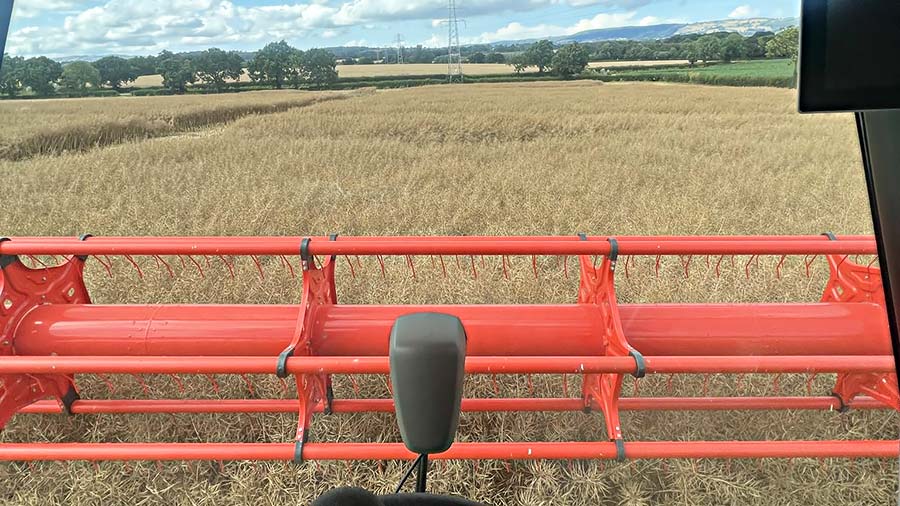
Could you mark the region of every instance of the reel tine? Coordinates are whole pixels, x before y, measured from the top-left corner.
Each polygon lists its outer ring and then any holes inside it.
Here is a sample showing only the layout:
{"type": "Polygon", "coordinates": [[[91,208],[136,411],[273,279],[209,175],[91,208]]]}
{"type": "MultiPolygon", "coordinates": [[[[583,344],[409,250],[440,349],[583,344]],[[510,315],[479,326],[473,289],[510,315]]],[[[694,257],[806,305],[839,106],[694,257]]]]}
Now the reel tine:
{"type": "Polygon", "coordinates": [[[704,377],[702,390],[703,392],[703,396],[707,396],[709,391],[709,383],[711,378],[711,374],[705,374],[704,377]]]}
{"type": "Polygon", "coordinates": [[[174,278],[174,272],[169,264],[159,255],[154,255],[154,257],[157,262],[157,266],[158,268],[160,263],[165,266],[165,268],[170,278],[174,278]]]}
{"type": "Polygon", "coordinates": [[[179,259],[181,266],[182,270],[185,270],[187,267],[186,263],[184,259],[184,256],[179,254],[177,257],[179,259]]]}
{"type": "Polygon", "coordinates": [[[145,396],[149,396],[151,395],[150,391],[149,386],[140,374],[132,374],[132,375],[140,385],[145,396]]]}
{"type": "Polygon", "coordinates": [[[669,374],[667,377],[666,384],[666,388],[667,394],[671,395],[672,394],[674,390],[673,385],[674,378],[674,374],[669,374]]]}
{"type": "Polygon", "coordinates": [[[287,383],[284,378],[282,378],[278,377],[282,390],[282,395],[286,394],[288,390],[288,386],[287,383]]]}
{"type": "Polygon", "coordinates": [[[96,374],[101,380],[106,386],[110,394],[111,395],[115,395],[117,390],[115,386],[109,379],[107,375],[100,373],[96,374]]]}
{"type": "Polygon", "coordinates": [[[481,267],[482,269],[486,269],[486,265],[484,257],[484,255],[480,255],[481,267]]]}
{"type": "Polygon", "coordinates": [[[170,374],[169,376],[171,377],[173,381],[176,385],[179,391],[182,395],[185,391],[184,385],[182,381],[178,375],[176,374],[170,374]]]}
{"type": "Polygon", "coordinates": [[[778,373],[780,374],[775,374],[772,381],[772,385],[773,391],[776,395],[780,393],[780,381],[782,374],[778,373]]]}
{"type": "Polygon", "coordinates": [[[416,280],[417,278],[415,267],[413,259],[411,255],[405,255],[407,265],[411,272],[413,280],[416,280]]]}
{"type": "Polygon", "coordinates": [[[495,374],[492,374],[491,377],[492,385],[495,397],[500,395],[499,383],[498,385],[497,379],[495,374]]]}
{"type": "Polygon", "coordinates": [[[655,268],[655,275],[658,279],[660,270],[661,262],[661,255],[656,255],[655,268]]]}
{"type": "Polygon", "coordinates": [[[640,390],[641,379],[639,378],[634,378],[633,381],[633,396],[635,397],[639,396],[640,390]]]}
{"type": "Polygon", "coordinates": [[[207,374],[205,375],[210,382],[213,389],[214,393],[218,395],[220,393],[220,389],[219,384],[215,378],[216,377],[212,374],[207,374]]]}
{"type": "Polygon", "coordinates": [[[782,255],[777,265],[776,266],[776,277],[780,280],[782,276],[782,269],[787,257],[786,255],[782,255]]]}
{"type": "MultiPolygon", "coordinates": [[[[568,264],[568,262],[569,256],[567,255],[563,257],[563,270],[565,279],[569,279],[568,264]]],[[[626,274],[627,272],[627,265],[626,267],[626,274]]]]}
{"type": "Polygon", "coordinates": [[[360,395],[360,389],[358,384],[355,379],[354,375],[349,375],[349,380],[350,378],[352,388],[357,399],[360,395]]]}
{"type": "Polygon", "coordinates": [[[107,262],[105,262],[97,255],[93,256],[97,261],[105,270],[109,278],[113,278],[111,263],[109,257],[104,256],[107,262]]]}
{"type": "Polygon", "coordinates": [[[745,374],[738,374],[736,378],[736,383],[735,387],[738,392],[742,392],[744,384],[745,374]]]}
{"type": "Polygon", "coordinates": [[[462,267],[458,255],[455,255],[455,261],[458,269],[462,271],[462,267]]]}
{"type": "Polygon", "coordinates": [[[30,255],[25,256],[32,261],[32,268],[36,268],[39,265],[45,269],[49,267],[35,255],[30,255]]]}
{"type": "MultiPolygon", "coordinates": [[[[344,257],[347,263],[350,270],[351,276],[351,277],[355,279],[356,278],[356,274],[355,269],[353,263],[349,257],[350,256],[346,256],[344,257]]],[[[291,272],[293,278],[294,276],[293,269],[291,269],[291,272]]]]}
{"type": "Polygon", "coordinates": [[[265,280],[265,275],[259,258],[255,255],[251,255],[251,258],[255,265],[259,274],[261,280],[265,280]]]}
{"type": "Polygon", "coordinates": [[[537,264],[537,260],[536,255],[531,255],[532,261],[532,268],[535,279],[539,279],[537,264]]]}
{"type": "Polygon", "coordinates": [[[380,266],[382,279],[386,279],[386,269],[383,257],[380,255],[376,255],[376,258],[379,263],[380,266]]]}
{"type": "Polygon", "coordinates": [[[501,260],[503,275],[506,280],[510,279],[508,270],[507,261],[507,256],[503,255],[502,257],[501,255],[501,260]]]}
{"type": "Polygon", "coordinates": [[[253,397],[254,395],[254,386],[252,382],[246,374],[240,374],[240,376],[244,382],[247,387],[249,394],[249,396],[253,397]]]}
{"type": "Polygon", "coordinates": [[[442,255],[438,255],[438,257],[440,261],[442,272],[443,277],[447,279],[448,275],[443,257],[442,255]]]}
{"type": "Polygon", "coordinates": [[[745,274],[747,279],[750,279],[750,267],[753,262],[757,257],[758,259],[758,255],[751,255],[746,264],[745,265],[745,274]]]}
{"type": "Polygon", "coordinates": [[[200,264],[190,255],[186,256],[190,262],[195,266],[198,272],[201,279],[205,277],[204,272],[200,264]]]}
{"type": "Polygon", "coordinates": [[[143,272],[140,267],[136,262],[131,255],[123,255],[126,260],[130,262],[132,266],[136,269],[137,273],[138,273],[139,279],[143,279],[144,275],[143,272]]]}
{"type": "Polygon", "coordinates": [[[100,474],[100,470],[98,462],[92,459],[91,464],[95,474],[100,474]]]}
{"type": "Polygon", "coordinates": [[[478,274],[475,262],[474,255],[470,255],[471,266],[473,278],[477,280],[478,276],[478,274]]]}
{"type": "Polygon", "coordinates": [[[805,259],[806,277],[809,278],[811,277],[811,266],[813,262],[817,259],[818,255],[807,255],[805,259]]]}
{"type": "Polygon", "coordinates": [[[527,383],[529,394],[529,396],[533,397],[534,395],[534,390],[533,379],[531,374],[527,374],[527,383]]]}
{"type": "Polygon", "coordinates": [[[568,379],[566,374],[563,374],[562,377],[563,393],[563,397],[568,397],[569,395],[568,379]]]}
{"type": "Polygon", "coordinates": [[[716,277],[719,278],[721,274],[721,270],[720,268],[722,263],[724,259],[724,255],[720,255],[719,259],[716,263],[715,269],[716,277]]]}
{"type": "Polygon", "coordinates": [[[812,395],[812,387],[813,383],[817,377],[817,373],[812,373],[808,375],[806,382],[806,387],[808,395],[812,395]]]}
{"type": "Polygon", "coordinates": [[[679,255],[679,260],[681,261],[684,271],[685,280],[689,278],[689,270],[693,257],[693,255],[687,255],[687,260],[685,261],[683,257],[679,255]]]}
{"type": "Polygon", "coordinates": [[[626,279],[630,278],[629,266],[632,256],[628,256],[624,257],[624,267],[626,279]]]}
{"type": "Polygon", "coordinates": [[[230,276],[233,280],[235,278],[235,274],[234,265],[230,262],[222,255],[218,255],[218,257],[225,265],[228,268],[230,276]]]}

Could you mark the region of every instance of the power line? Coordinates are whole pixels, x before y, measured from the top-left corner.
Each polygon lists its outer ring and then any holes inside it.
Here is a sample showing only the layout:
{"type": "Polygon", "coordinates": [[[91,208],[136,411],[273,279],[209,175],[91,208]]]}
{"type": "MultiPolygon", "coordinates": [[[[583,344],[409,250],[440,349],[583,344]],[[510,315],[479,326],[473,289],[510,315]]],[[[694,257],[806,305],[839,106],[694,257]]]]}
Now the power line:
{"type": "Polygon", "coordinates": [[[447,21],[448,27],[448,83],[463,82],[462,60],[459,39],[458,21],[455,0],[448,0],[448,17],[447,21]]]}
{"type": "Polygon", "coordinates": [[[404,52],[402,35],[398,33],[396,38],[397,46],[397,64],[404,64],[404,52]]]}

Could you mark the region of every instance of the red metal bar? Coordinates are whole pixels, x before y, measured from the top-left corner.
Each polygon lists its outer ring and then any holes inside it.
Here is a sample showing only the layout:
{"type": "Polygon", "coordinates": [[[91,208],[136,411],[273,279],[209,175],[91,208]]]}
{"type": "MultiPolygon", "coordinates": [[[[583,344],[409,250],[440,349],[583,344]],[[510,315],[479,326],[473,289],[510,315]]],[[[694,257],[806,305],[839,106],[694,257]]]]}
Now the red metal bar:
{"type": "MultiPolygon", "coordinates": [[[[98,460],[274,460],[289,461],[294,459],[294,443],[22,443],[0,444],[0,461],[98,460]]],[[[896,458],[900,452],[900,440],[860,440],[856,441],[731,441],[625,442],[625,453],[628,459],[711,458],[743,459],[749,458],[896,458]]],[[[437,460],[513,460],[614,459],[618,456],[613,442],[534,442],[530,443],[456,443],[446,452],[430,456],[437,460]]],[[[410,460],[417,457],[400,443],[306,443],[303,449],[303,460],[410,460]]]]}
{"type": "MultiPolygon", "coordinates": [[[[229,399],[207,400],[184,399],[154,400],[122,400],[79,400],[74,402],[71,409],[72,414],[158,414],[181,413],[296,413],[298,408],[297,399],[229,399]]],[[[787,410],[836,410],[841,408],[840,400],[832,396],[813,397],[622,397],[619,402],[620,409],[628,411],[648,411],[787,410]]],[[[584,400],[573,398],[499,398],[495,399],[462,399],[462,412],[556,412],[581,411],[584,406],[584,400]]],[[[333,413],[394,412],[394,405],[392,399],[335,399],[332,403],[333,413]]],[[[58,402],[50,400],[37,402],[18,411],[25,414],[58,414],[62,411],[58,402]]],[[[873,398],[857,397],[848,406],[853,409],[889,409],[873,398]]],[[[323,412],[323,406],[319,405],[314,411],[323,412]]]]}
{"type": "MultiPolygon", "coordinates": [[[[71,255],[298,255],[301,237],[94,237],[81,242],[74,238],[42,238],[18,237],[0,244],[0,254],[71,255]]],[[[576,241],[572,237],[536,239],[519,237],[387,238],[340,237],[337,241],[316,238],[310,242],[310,253],[316,255],[595,255],[609,253],[609,243],[601,236],[587,241],[576,241]]],[[[698,239],[650,237],[639,239],[619,239],[619,252],[624,255],[679,255],[686,254],[709,255],[743,255],[876,254],[875,242],[871,239],[826,241],[819,238],[787,240],[783,238],[754,240],[710,238],[698,239]]]]}
{"type": "MultiPolygon", "coordinates": [[[[90,356],[8,356],[0,359],[0,374],[66,374],[89,373],[130,374],[266,374],[275,372],[277,359],[261,357],[165,357],[153,356],[133,357],[111,356],[102,357],[90,356]]],[[[895,372],[892,356],[691,356],[645,357],[647,373],[777,373],[854,372],[885,373],[895,372]]],[[[635,372],[635,360],[630,357],[467,357],[466,372],[470,374],[566,374],[611,373],[630,374],[635,372]]],[[[331,357],[303,356],[288,359],[286,369],[289,374],[389,374],[389,357],[331,357]]]]}
{"type": "MultiPolygon", "coordinates": [[[[299,314],[298,305],[243,305],[221,306],[187,305],[54,305],[37,306],[21,319],[12,338],[18,355],[136,355],[277,356],[291,340],[299,314]]],[[[891,348],[884,308],[872,303],[819,303],[811,304],[648,304],[619,306],[625,338],[644,355],[676,356],[685,355],[890,355],[891,348]]],[[[497,306],[373,306],[337,305],[317,307],[310,334],[315,353],[324,356],[387,356],[389,332],[396,317],[413,312],[440,312],[459,316],[467,329],[469,356],[570,356],[588,354],[602,355],[602,314],[591,305],[497,306]]]]}

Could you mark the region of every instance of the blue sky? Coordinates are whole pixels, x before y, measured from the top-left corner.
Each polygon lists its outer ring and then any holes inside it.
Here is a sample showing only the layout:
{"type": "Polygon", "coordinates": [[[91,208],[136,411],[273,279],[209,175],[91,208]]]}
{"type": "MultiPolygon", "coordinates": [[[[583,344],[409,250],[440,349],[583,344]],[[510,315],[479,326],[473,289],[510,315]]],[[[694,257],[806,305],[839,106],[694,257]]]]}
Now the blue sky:
{"type": "MultiPolygon", "coordinates": [[[[418,44],[435,47],[446,46],[446,27],[441,22],[447,11],[447,0],[306,0],[295,2],[287,0],[16,0],[7,51],[24,57],[40,54],[51,56],[122,54],[129,55],[154,54],[164,49],[175,51],[195,50],[214,46],[229,49],[255,50],[270,41],[284,39],[300,48],[352,45],[384,46],[393,44],[400,33],[408,47],[418,44]]],[[[797,16],[800,0],[457,0],[459,17],[466,21],[460,25],[461,42],[471,43],[569,34],[588,29],[673,22],[690,22],[736,18],[797,16]]]]}

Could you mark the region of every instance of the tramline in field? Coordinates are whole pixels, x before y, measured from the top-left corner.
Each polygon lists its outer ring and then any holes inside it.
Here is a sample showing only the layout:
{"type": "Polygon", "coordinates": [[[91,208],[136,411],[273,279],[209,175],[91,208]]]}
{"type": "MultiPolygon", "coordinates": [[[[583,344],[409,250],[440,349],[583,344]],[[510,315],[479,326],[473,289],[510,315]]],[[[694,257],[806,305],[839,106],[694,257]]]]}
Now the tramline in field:
{"type": "MultiPolygon", "coordinates": [[[[311,417],[394,411],[394,399],[353,398],[353,392],[333,391],[332,375],[395,374],[391,332],[409,315],[452,317],[460,322],[464,334],[465,374],[575,374],[583,377],[580,392],[564,398],[462,398],[461,411],[582,411],[601,415],[609,440],[594,442],[536,441],[456,443],[435,459],[589,459],[805,457],[896,457],[898,441],[633,441],[619,419],[620,410],[900,409],[879,267],[855,262],[856,256],[876,254],[872,237],[827,235],[797,237],[296,237],[12,238],[0,242],[0,326],[2,333],[0,424],[19,413],[230,413],[297,412],[296,436],[279,443],[0,443],[0,460],[321,460],[410,459],[416,456],[400,443],[340,443],[307,438],[311,417]],[[403,256],[410,267],[429,259],[435,266],[470,260],[477,277],[476,258],[490,255],[505,271],[514,256],[536,263],[538,256],[555,256],[563,262],[576,259],[580,285],[571,305],[341,305],[335,285],[335,263],[371,256],[383,267],[386,256],[403,256]],[[121,256],[137,267],[144,256],[160,265],[201,263],[203,258],[278,257],[300,266],[303,281],[300,305],[93,305],[81,275],[87,261],[110,265],[110,256],[121,256]],[[826,258],[831,272],[820,301],[785,304],[617,304],[614,277],[626,264],[619,257],[679,257],[686,270],[695,255],[718,264],[731,255],[776,257],[779,269],[788,257],[826,258]],[[87,374],[135,375],[268,374],[296,380],[297,399],[153,399],[93,400],[78,397],[78,377],[87,374]],[[800,397],[630,397],[621,395],[625,376],[717,373],[838,373],[831,395],[800,397]],[[59,265],[39,260],[56,257],[59,265]]],[[[447,359],[431,364],[421,376],[439,375],[447,359]]],[[[419,328],[410,339],[425,343],[429,331],[419,328]]],[[[595,415],[585,415],[584,423],[602,423],[595,415]]]]}

